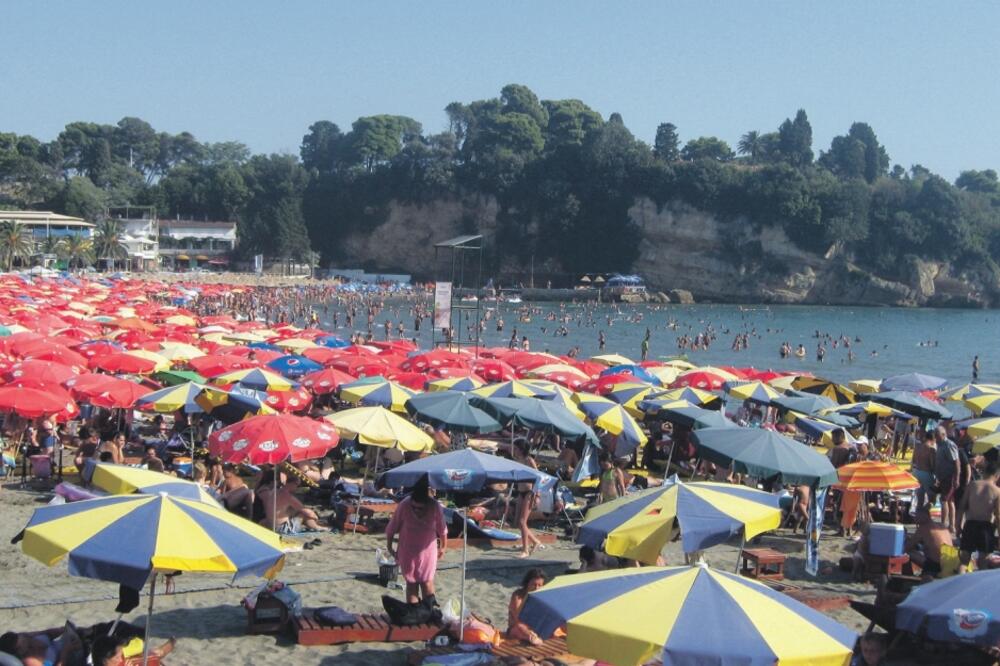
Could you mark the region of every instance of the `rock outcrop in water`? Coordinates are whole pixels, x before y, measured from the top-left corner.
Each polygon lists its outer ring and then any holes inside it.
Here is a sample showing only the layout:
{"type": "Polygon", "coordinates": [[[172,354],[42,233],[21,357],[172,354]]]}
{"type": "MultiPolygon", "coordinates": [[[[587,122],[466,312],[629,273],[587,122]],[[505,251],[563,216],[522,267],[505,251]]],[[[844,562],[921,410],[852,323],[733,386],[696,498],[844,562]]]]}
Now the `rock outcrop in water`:
{"type": "MultiPolygon", "coordinates": [[[[835,244],[822,256],[797,247],[780,227],[749,224],[746,220],[724,221],[678,201],[662,206],[645,197],[636,200],[628,213],[641,230],[639,256],[633,266],[622,268],[644,276],[650,290],[668,293],[672,302],[703,301],[756,303],[894,306],[985,307],[993,305],[986,289],[953,274],[948,264],[912,258],[903,266],[888,267],[881,277],[858,266],[835,244]]],[[[346,259],[376,269],[407,272],[424,278],[435,273],[433,243],[465,233],[482,233],[490,237],[496,230],[500,206],[493,197],[479,196],[461,199],[440,200],[421,205],[390,202],[385,221],[372,233],[355,233],[344,240],[343,248],[346,259]]],[[[528,266],[504,265],[502,270],[528,272],[528,266]]]]}

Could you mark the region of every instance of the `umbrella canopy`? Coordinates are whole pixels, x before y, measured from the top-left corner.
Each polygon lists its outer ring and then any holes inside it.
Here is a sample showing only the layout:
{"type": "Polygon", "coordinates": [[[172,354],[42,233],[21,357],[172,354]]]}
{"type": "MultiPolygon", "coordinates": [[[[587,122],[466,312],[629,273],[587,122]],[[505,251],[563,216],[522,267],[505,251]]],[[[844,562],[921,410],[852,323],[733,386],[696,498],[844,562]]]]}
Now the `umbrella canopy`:
{"type": "Polygon", "coordinates": [[[337,445],[339,439],[336,430],[327,423],[303,417],[284,414],[255,416],[238,422],[214,433],[209,438],[209,452],[225,461],[232,462],[248,461],[254,464],[275,464],[288,460],[293,462],[321,457],[337,445]]]}
{"type": "Polygon", "coordinates": [[[662,389],[656,388],[644,383],[633,382],[633,383],[618,384],[611,388],[604,396],[609,399],[619,403],[635,416],[640,417],[643,415],[643,411],[638,406],[639,402],[646,400],[663,393],[662,389]]]}
{"type": "Polygon", "coordinates": [[[749,381],[727,382],[724,387],[729,395],[739,400],[748,400],[764,404],[768,404],[772,400],[779,397],[781,394],[771,386],[759,380],[749,381]]]}
{"type": "Polygon", "coordinates": [[[631,359],[618,354],[603,354],[597,356],[591,357],[590,360],[610,367],[624,365],[636,365],[631,359]]]}
{"type": "Polygon", "coordinates": [[[74,392],[81,401],[89,402],[93,406],[110,409],[121,408],[131,408],[136,400],[150,392],[149,388],[125,379],[111,378],[112,380],[104,385],[90,389],[75,390],[74,392]]]}
{"type": "Polygon", "coordinates": [[[205,357],[205,353],[198,348],[190,344],[177,342],[162,342],[156,353],[174,363],[186,362],[196,358],[205,357]]]}
{"type": "Polygon", "coordinates": [[[274,373],[258,368],[244,369],[224,373],[213,378],[212,383],[219,385],[225,385],[237,383],[246,388],[261,391],[285,391],[298,388],[298,383],[274,373]]]}
{"type": "Polygon", "coordinates": [[[153,572],[180,572],[233,573],[235,577],[249,574],[266,575],[280,569],[285,560],[277,535],[220,507],[198,501],[162,495],[140,495],[118,495],[36,509],[23,533],[22,552],[50,566],[68,556],[69,572],[74,575],[115,582],[140,589],[153,572]]]}
{"type": "Polygon", "coordinates": [[[137,492],[153,495],[161,493],[176,497],[199,501],[218,506],[218,502],[204,487],[199,484],[162,473],[138,467],[108,463],[99,463],[95,466],[91,482],[93,485],[114,495],[131,494],[137,492]]]}
{"type": "Polygon", "coordinates": [[[945,407],[917,393],[901,391],[893,391],[881,393],[867,394],[862,397],[866,399],[893,407],[919,418],[948,419],[952,418],[952,413],[945,407]]]}
{"type": "Polygon", "coordinates": [[[476,378],[471,376],[464,377],[453,377],[437,379],[427,382],[426,387],[428,392],[453,391],[471,391],[484,386],[483,382],[476,378]]]}
{"type": "Polygon", "coordinates": [[[339,390],[340,386],[356,381],[357,378],[339,370],[332,368],[326,368],[306,375],[301,379],[302,386],[311,391],[317,395],[323,395],[333,393],[339,390]]]}
{"type": "Polygon", "coordinates": [[[362,407],[337,412],[323,418],[339,432],[342,437],[356,440],[362,444],[388,448],[397,448],[407,451],[427,451],[433,447],[433,439],[418,427],[403,418],[380,406],[362,407]]]}
{"type": "MultiPolygon", "coordinates": [[[[579,408],[589,418],[593,425],[619,437],[619,440],[627,445],[627,450],[632,450],[646,443],[647,437],[643,432],[638,424],[624,407],[613,401],[603,397],[590,394],[577,394],[575,398],[579,408]]],[[[624,450],[618,454],[624,455],[624,450]]]]}
{"type": "Polygon", "coordinates": [[[883,404],[871,401],[864,401],[862,402],[852,403],[826,408],[818,411],[818,415],[823,416],[831,414],[840,414],[855,417],[859,417],[863,418],[873,415],[881,417],[894,417],[906,419],[912,418],[910,415],[883,404]]]}
{"type": "Polygon", "coordinates": [[[405,402],[418,393],[390,380],[380,379],[380,381],[361,380],[347,384],[342,385],[339,391],[340,398],[347,402],[364,406],[382,406],[399,413],[406,413],[405,402]]]}
{"type": "Polygon", "coordinates": [[[835,401],[823,395],[802,395],[800,396],[780,396],[772,399],[770,404],[781,409],[788,410],[808,414],[812,414],[824,409],[828,409],[837,405],[835,401]]]}
{"type": "Polygon", "coordinates": [[[837,482],[838,478],[835,469],[826,457],[806,445],[766,429],[754,428],[709,428],[694,431],[692,437],[700,456],[717,464],[727,466],[732,465],[735,471],[761,478],[780,476],[783,483],[827,486],[837,482]]]}
{"type": "Polygon", "coordinates": [[[80,374],[76,369],[54,361],[34,360],[28,360],[16,364],[4,375],[9,382],[23,380],[59,384],[63,384],[72,378],[80,374]]]}
{"type": "Polygon", "coordinates": [[[35,418],[62,414],[68,416],[79,414],[79,409],[68,396],[64,398],[50,390],[13,386],[0,387],[0,412],[13,412],[24,418],[35,418]]]}
{"type": "Polygon", "coordinates": [[[930,390],[937,390],[942,388],[947,385],[947,380],[943,378],[919,373],[906,373],[893,376],[883,379],[880,386],[880,391],[903,391],[920,392],[930,390]]]}
{"type": "Polygon", "coordinates": [[[268,362],[267,366],[273,370],[288,378],[297,379],[307,374],[324,369],[322,365],[303,356],[295,355],[285,355],[268,362]]]}
{"type": "Polygon", "coordinates": [[[685,552],[692,552],[725,542],[731,537],[741,533],[748,540],[761,533],[775,529],[780,525],[781,513],[776,495],[737,485],[704,482],[683,484],[675,475],[659,486],[598,505],[587,511],[586,520],[581,524],[576,541],[616,556],[634,559],[647,564],[654,564],[664,546],[679,527],[685,552]]]}
{"type": "Polygon", "coordinates": [[[195,382],[203,385],[207,380],[204,376],[196,372],[185,370],[172,370],[154,373],[152,377],[162,385],[167,386],[174,386],[190,382],[195,382]]]}
{"type": "Polygon", "coordinates": [[[1000,431],[1000,417],[989,417],[985,418],[970,419],[961,422],[961,425],[967,427],[969,435],[975,438],[985,436],[995,432],[1000,431]]]}
{"type": "Polygon", "coordinates": [[[561,626],[566,627],[569,652],[617,666],[633,666],[661,656],[664,664],[736,664],[758,666],[781,664],[810,664],[816,666],[846,666],[850,661],[857,635],[825,615],[757,581],[700,566],[687,567],[652,567],[605,571],[558,577],[536,592],[530,593],[518,617],[545,639],[561,626]]]}
{"type": "Polygon", "coordinates": [[[513,380],[500,383],[487,385],[472,391],[475,395],[488,398],[510,398],[531,397],[552,398],[555,393],[536,385],[531,384],[518,380],[513,380]]]}
{"type": "Polygon", "coordinates": [[[405,488],[414,486],[424,475],[428,476],[432,488],[448,491],[475,491],[490,483],[502,483],[535,482],[541,478],[541,473],[530,467],[505,458],[468,449],[464,449],[432,456],[404,464],[381,474],[378,480],[379,487],[405,488]]]}
{"type": "Polygon", "coordinates": [[[640,381],[659,386],[661,383],[660,379],[655,376],[651,373],[647,369],[637,365],[616,365],[608,368],[602,371],[599,375],[622,374],[630,374],[640,381]]]}
{"type": "Polygon", "coordinates": [[[161,413],[171,413],[180,410],[188,414],[203,413],[204,409],[196,402],[196,398],[205,390],[205,385],[194,382],[172,386],[143,395],[135,401],[134,408],[161,413]]]}
{"type": "Polygon", "coordinates": [[[835,382],[818,377],[804,376],[799,376],[794,379],[791,384],[792,388],[803,392],[826,397],[838,404],[844,404],[856,402],[857,400],[855,392],[850,389],[835,382]]]}
{"type": "Polygon", "coordinates": [[[721,389],[726,382],[734,381],[740,379],[733,374],[719,368],[707,367],[700,367],[682,373],[670,384],[672,388],[690,387],[708,390],[716,390],[721,389]]]}
{"type": "Polygon", "coordinates": [[[722,398],[708,391],[702,389],[691,387],[684,387],[682,388],[672,389],[656,395],[656,400],[669,401],[685,400],[693,405],[709,409],[721,409],[722,403],[722,398]]]}
{"type": "Polygon", "coordinates": [[[974,413],[981,417],[995,417],[1000,416],[1000,394],[985,393],[974,397],[969,397],[964,400],[964,404],[974,413]]]}
{"type": "MultiPolygon", "coordinates": [[[[793,412],[790,412],[794,415],[796,428],[797,427],[810,438],[820,443],[827,445],[833,445],[832,433],[839,429],[843,430],[843,426],[815,417],[811,417],[793,412]]],[[[855,441],[849,431],[844,430],[845,438],[850,443],[855,441]]]]}
{"type": "Polygon", "coordinates": [[[266,403],[267,394],[255,392],[245,393],[239,390],[227,391],[214,387],[206,386],[194,399],[203,412],[226,424],[232,424],[252,416],[274,414],[275,410],[266,403]]]}
{"type": "Polygon", "coordinates": [[[207,377],[213,377],[238,370],[252,369],[259,366],[259,361],[243,356],[219,353],[193,359],[186,364],[196,372],[207,377]]]}
{"type": "Polygon", "coordinates": [[[972,450],[973,455],[981,455],[986,453],[992,449],[1000,446],[1000,433],[994,432],[976,439],[973,443],[972,450]]]}
{"type": "Polygon", "coordinates": [[[895,622],[896,628],[923,635],[933,640],[970,642],[986,647],[994,647],[1000,640],[1000,570],[985,570],[933,581],[914,588],[904,601],[897,606],[895,622]]]}
{"type": "Polygon", "coordinates": [[[900,469],[894,464],[875,461],[862,461],[851,464],[845,465],[837,469],[839,480],[835,487],[851,491],[897,491],[918,488],[919,482],[913,475],[900,469]]]}
{"type": "Polygon", "coordinates": [[[103,356],[96,356],[90,362],[90,368],[95,369],[100,369],[110,373],[135,374],[149,374],[170,369],[172,363],[167,359],[153,352],[144,350],[132,350],[123,352],[119,352],[103,356]]]}
{"type": "Polygon", "coordinates": [[[450,430],[469,433],[483,433],[499,431],[502,425],[485,412],[471,405],[467,394],[459,391],[439,391],[411,397],[405,404],[406,411],[412,416],[423,422],[450,430]]]}
{"type": "Polygon", "coordinates": [[[484,398],[476,396],[471,401],[473,405],[480,408],[504,425],[510,424],[531,430],[554,433],[571,440],[583,438],[596,445],[599,440],[592,429],[577,418],[565,406],[550,400],[542,400],[530,398],[484,398]]]}
{"type": "Polygon", "coordinates": [[[673,406],[667,403],[654,412],[649,411],[646,413],[654,413],[657,418],[679,425],[687,426],[693,429],[710,428],[720,428],[725,429],[738,427],[721,412],[714,410],[709,410],[693,406],[673,406]]]}

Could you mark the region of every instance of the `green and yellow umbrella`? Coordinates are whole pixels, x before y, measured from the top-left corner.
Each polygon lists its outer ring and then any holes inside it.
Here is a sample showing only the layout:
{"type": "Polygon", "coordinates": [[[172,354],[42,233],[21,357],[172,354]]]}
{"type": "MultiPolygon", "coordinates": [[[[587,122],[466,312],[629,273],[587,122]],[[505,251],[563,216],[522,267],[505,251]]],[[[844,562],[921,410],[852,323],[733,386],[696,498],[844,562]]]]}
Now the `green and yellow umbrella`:
{"type": "Polygon", "coordinates": [[[698,565],[690,567],[647,567],[560,576],[529,596],[518,618],[545,639],[559,627],[565,627],[569,652],[616,666],[634,666],[661,657],[663,664],[715,664],[848,666],[858,636],[829,617],[757,581],[698,565]]]}
{"type": "Polygon", "coordinates": [[[513,397],[535,397],[549,399],[553,398],[553,392],[543,388],[539,384],[518,380],[509,380],[509,381],[487,385],[474,390],[473,394],[486,398],[496,397],[500,398],[513,397]]]}
{"type": "MultiPolygon", "coordinates": [[[[628,449],[632,450],[646,443],[647,438],[638,424],[622,405],[603,397],[587,393],[578,393],[575,397],[575,401],[594,426],[601,428],[615,436],[628,445],[628,449]]],[[[624,452],[615,450],[620,455],[624,452]]]]}
{"type": "Polygon", "coordinates": [[[355,439],[362,444],[386,448],[397,448],[407,451],[427,451],[433,447],[433,439],[417,426],[380,406],[349,409],[325,416],[324,419],[336,428],[341,437],[348,439],[355,439]]]}
{"type": "Polygon", "coordinates": [[[589,510],[578,534],[577,542],[616,556],[634,559],[647,564],[654,564],[667,542],[680,530],[684,552],[693,552],[723,543],[736,534],[748,539],[779,527],[782,516],[777,497],[768,493],[738,485],[705,482],[683,483],[675,476],[666,480],[663,485],[600,504],[589,510]]]}
{"type": "Polygon", "coordinates": [[[398,413],[406,413],[405,404],[408,399],[417,394],[417,392],[389,380],[371,381],[368,377],[361,380],[341,385],[339,395],[341,399],[352,404],[367,406],[382,406],[398,413]]]}

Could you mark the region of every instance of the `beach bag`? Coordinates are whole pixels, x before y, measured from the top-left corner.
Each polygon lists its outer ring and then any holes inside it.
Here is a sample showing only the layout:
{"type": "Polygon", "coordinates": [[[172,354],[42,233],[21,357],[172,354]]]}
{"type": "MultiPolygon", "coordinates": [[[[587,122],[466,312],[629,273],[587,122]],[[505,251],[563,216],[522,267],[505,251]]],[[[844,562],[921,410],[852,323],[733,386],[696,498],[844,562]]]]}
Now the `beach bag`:
{"type": "Polygon", "coordinates": [[[356,624],[358,620],[356,615],[336,606],[319,608],[314,612],[314,616],[320,624],[332,626],[350,626],[356,624]]]}
{"type": "Polygon", "coordinates": [[[393,624],[399,626],[413,626],[425,624],[438,624],[441,620],[441,612],[425,599],[415,604],[411,604],[387,595],[381,596],[383,608],[393,624]]]}

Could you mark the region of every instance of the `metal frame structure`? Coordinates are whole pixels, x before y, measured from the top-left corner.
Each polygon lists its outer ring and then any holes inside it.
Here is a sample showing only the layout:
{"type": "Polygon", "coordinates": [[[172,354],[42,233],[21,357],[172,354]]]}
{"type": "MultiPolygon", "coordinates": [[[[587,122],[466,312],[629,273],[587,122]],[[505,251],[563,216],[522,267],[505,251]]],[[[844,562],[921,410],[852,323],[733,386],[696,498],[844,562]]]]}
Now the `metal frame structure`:
{"type": "Polygon", "coordinates": [[[439,250],[446,250],[451,252],[450,280],[452,287],[450,305],[449,328],[456,332],[450,341],[439,331],[437,326],[432,327],[432,346],[436,347],[440,344],[458,347],[474,345],[477,357],[481,341],[481,294],[483,262],[483,235],[464,235],[441,242],[434,245],[436,263],[438,262],[439,250]],[[476,265],[469,267],[471,273],[475,269],[473,293],[476,298],[475,305],[463,303],[459,291],[468,288],[466,284],[466,257],[472,253],[478,254],[476,265]],[[474,328],[475,332],[474,339],[463,339],[463,325],[470,322],[467,313],[475,312],[474,328]],[[458,326],[454,325],[456,313],[459,314],[458,326]]]}

